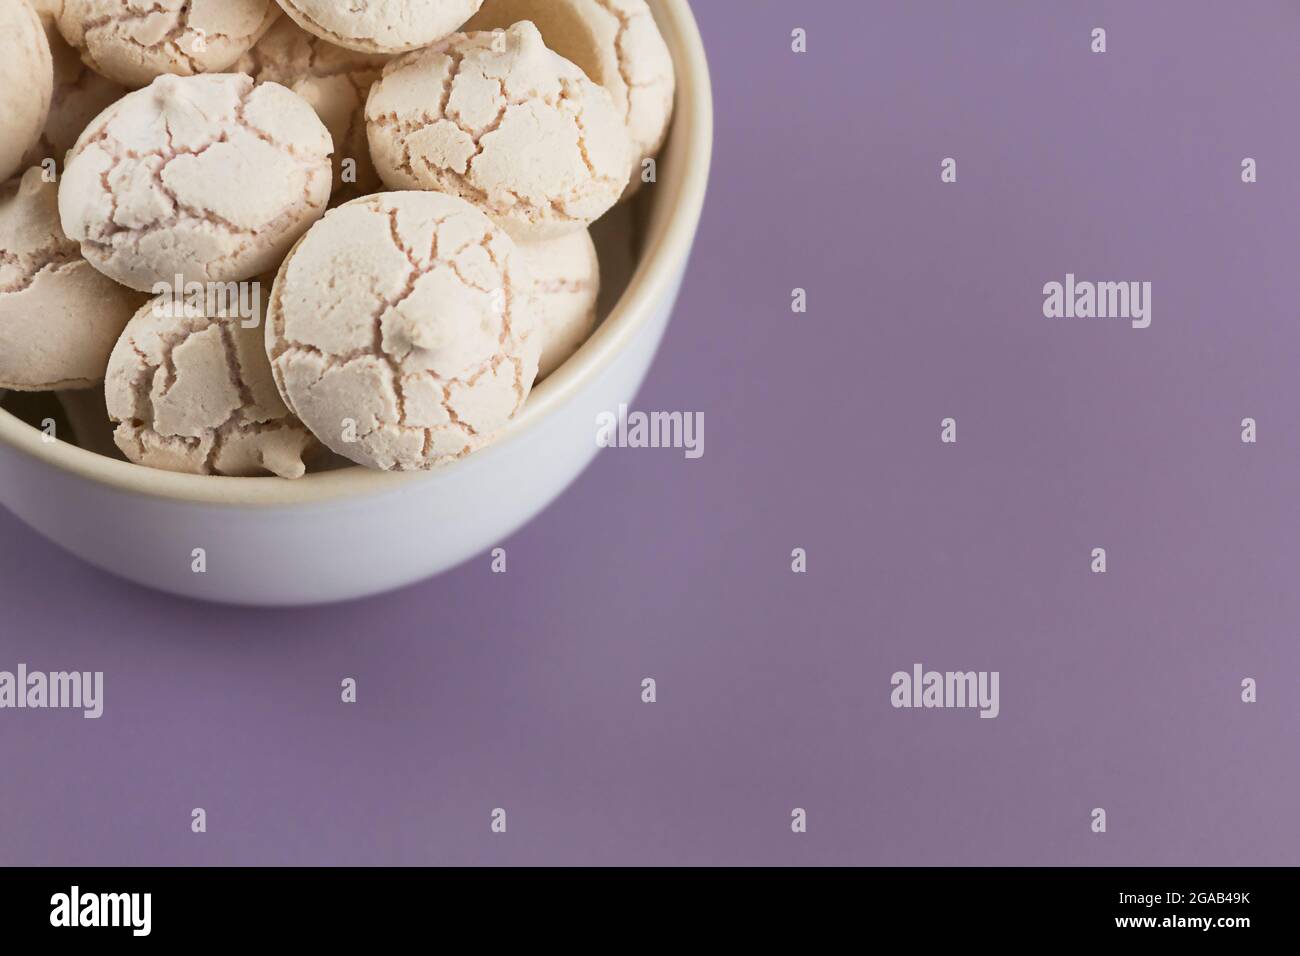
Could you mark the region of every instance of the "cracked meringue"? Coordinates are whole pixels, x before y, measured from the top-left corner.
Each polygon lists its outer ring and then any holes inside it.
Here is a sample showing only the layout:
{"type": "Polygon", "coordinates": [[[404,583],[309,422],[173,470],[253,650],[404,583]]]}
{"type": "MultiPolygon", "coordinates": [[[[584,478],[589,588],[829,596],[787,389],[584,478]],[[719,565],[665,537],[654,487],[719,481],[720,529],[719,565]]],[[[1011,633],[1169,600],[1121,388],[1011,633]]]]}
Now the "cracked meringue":
{"type": "Polygon", "coordinates": [[[305,30],[336,45],[363,52],[382,53],[400,53],[429,45],[456,31],[478,8],[483,0],[350,0],[346,4],[333,0],[278,0],[284,12],[305,30]]]}
{"type": "Polygon", "coordinates": [[[455,195],[474,203],[518,241],[537,241],[584,229],[617,202],[628,183],[632,151],[631,138],[609,94],[570,62],[547,49],[536,27],[525,21],[505,31],[455,35],[442,43],[391,61],[371,90],[365,113],[372,155],[381,178],[393,189],[431,189],[455,195]]]}
{"type": "Polygon", "coordinates": [[[149,302],[129,321],[109,360],[105,384],[105,401],[110,418],[117,424],[113,440],[130,461],[156,468],[186,473],[237,476],[276,475],[286,478],[300,478],[306,471],[304,460],[320,449],[318,443],[285,406],[276,387],[265,352],[260,294],[253,322],[218,314],[222,311],[162,295],[149,302]]]}
{"type": "Polygon", "coordinates": [[[392,192],[358,199],[330,211],[293,249],[276,278],[268,311],[267,349],[281,393],[289,407],[329,449],[357,463],[380,470],[424,470],[453,461],[486,444],[521,409],[536,378],[540,347],[528,301],[529,275],[514,242],[481,212],[457,197],[431,192],[392,192]]]}
{"type": "Polygon", "coordinates": [[[536,313],[541,345],[538,380],[544,379],[577,351],[590,335],[597,322],[597,302],[600,290],[600,266],[595,245],[589,231],[583,230],[560,238],[518,245],[532,276],[531,294],[532,306],[536,313]]]}
{"type": "Polygon", "coordinates": [[[158,76],[168,74],[187,76],[226,70],[264,34],[281,12],[273,0],[64,0],[57,14],[57,25],[64,38],[96,72],[124,86],[134,88],[145,86],[158,76]]]}
{"type": "Polygon", "coordinates": [[[54,18],[62,6],[62,0],[45,0],[44,4],[36,4],[51,51],[53,67],[53,91],[47,120],[39,140],[29,151],[23,166],[39,165],[49,158],[61,166],[64,156],[91,120],[127,92],[125,88],[100,75],[84,64],[76,51],[67,44],[57,29],[54,18]]]}
{"type": "Polygon", "coordinates": [[[582,69],[591,79],[605,88],[611,95],[630,132],[635,147],[628,194],[641,186],[644,161],[657,155],[667,135],[673,109],[676,83],[673,59],[645,0],[485,0],[481,11],[464,26],[465,32],[506,28],[517,21],[531,20],[538,28],[547,46],[582,69]]]}
{"type": "Polygon", "coordinates": [[[40,18],[24,0],[0,0],[0,182],[6,181],[22,167],[24,158],[37,143],[45,126],[52,98],[54,78],[51,51],[40,18]]]}
{"type": "Polygon", "coordinates": [[[44,181],[41,168],[33,167],[20,179],[0,187],[0,389],[31,391],[86,388],[101,382],[114,342],[144,298],[105,278],[81,257],[77,244],[66,237],[59,226],[56,185],[44,181]]]}
{"type": "Polygon", "coordinates": [[[274,82],[291,89],[310,103],[328,130],[334,142],[334,194],[353,198],[379,191],[382,186],[371,159],[365,124],[365,104],[370,87],[379,77],[388,56],[356,52],[332,44],[305,31],[285,16],[235,65],[235,70],[250,75],[258,82],[274,82]]]}
{"type": "Polygon", "coordinates": [[[331,190],[331,136],[306,100],[276,83],[259,84],[243,74],[214,74],[191,77],[161,76],[148,87],[127,95],[94,120],[69,152],[59,192],[59,209],[66,234],[81,243],[83,256],[107,276],[131,288],[146,292],[180,274],[186,282],[243,280],[275,268],[294,241],[324,212],[331,190]]]}

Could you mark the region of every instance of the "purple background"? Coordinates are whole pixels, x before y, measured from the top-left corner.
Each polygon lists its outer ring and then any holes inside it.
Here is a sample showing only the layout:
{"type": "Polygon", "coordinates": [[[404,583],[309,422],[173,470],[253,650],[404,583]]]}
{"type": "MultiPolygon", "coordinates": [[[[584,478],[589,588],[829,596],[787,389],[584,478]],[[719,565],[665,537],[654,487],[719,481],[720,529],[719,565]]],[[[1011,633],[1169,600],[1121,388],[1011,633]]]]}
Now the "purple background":
{"type": "Polygon", "coordinates": [[[395,595],[328,609],[266,613],[194,605],[121,583],[76,562],[0,513],[0,668],[105,670],[105,717],[53,711],[0,712],[0,862],[26,864],[581,864],[1294,864],[1300,861],[1298,733],[1300,401],[1295,294],[1300,9],[1292,2],[943,3],[697,1],[714,71],[718,127],[713,189],[681,305],[637,408],[704,411],[706,456],[690,462],[674,451],[608,450],[556,506],[508,542],[509,574],[491,575],[487,558],[395,595]],[[1001,671],[1001,717],[889,707],[889,675],[918,661],[932,668],[1001,671]],[[1153,281],[1153,325],[1042,318],[1042,284],[1070,271],[1082,278],[1153,281]],[[1091,547],[1108,548],[1109,574],[1088,573],[1091,547]],[[958,445],[939,444],[939,420],[958,418],[958,445]],[[1089,30],[1108,28],[1110,53],[1089,53],[1089,30]],[[809,288],[810,313],[790,314],[792,287],[809,288]],[[359,704],[338,702],[342,677],[358,678],[359,704]],[[789,52],[792,27],[809,29],[810,53],[789,52]],[[942,157],[958,158],[958,184],[938,182],[942,157]],[[1240,183],[1241,157],[1259,160],[1260,182],[1240,183]],[[1088,812],[1106,807],[1110,832],[1091,834],[1088,812]],[[508,809],[509,833],[489,833],[490,810],[508,809]],[[1244,416],[1259,420],[1259,444],[1239,442],[1244,416]],[[209,833],[189,832],[193,806],[208,809],[209,833]],[[1259,703],[1239,702],[1244,676],[1259,680],[1259,703]],[[794,546],[809,550],[808,574],[789,572],[794,546]],[[642,677],[657,678],[659,702],[639,702],[642,677]],[[790,833],[794,806],[808,809],[809,832],[790,833]]]}

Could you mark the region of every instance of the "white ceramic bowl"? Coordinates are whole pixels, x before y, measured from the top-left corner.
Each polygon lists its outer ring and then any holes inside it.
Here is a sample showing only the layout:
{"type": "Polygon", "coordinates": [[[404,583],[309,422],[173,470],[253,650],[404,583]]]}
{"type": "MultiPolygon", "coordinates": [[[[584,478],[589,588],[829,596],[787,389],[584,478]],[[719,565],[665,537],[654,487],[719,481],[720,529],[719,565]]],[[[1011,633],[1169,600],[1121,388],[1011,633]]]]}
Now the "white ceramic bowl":
{"type": "Polygon", "coordinates": [[[712,150],[712,97],[705,52],[687,0],[649,0],[677,64],[678,92],[672,136],[659,162],[657,186],[647,192],[641,259],[625,292],[598,330],[575,356],[536,388],[521,414],[496,444],[451,466],[426,474],[385,474],[354,467],[292,481],[171,474],[103,457],[66,443],[42,441],[42,433],[0,409],[0,503],[45,536],[94,565],[150,587],[205,600],[250,605],[305,605],[372,595],[434,575],[495,546],[548,505],[596,455],[596,416],[632,400],[652,362],[676,299],[702,211],[712,150]],[[207,570],[196,574],[193,553],[202,547],[207,570]]]}

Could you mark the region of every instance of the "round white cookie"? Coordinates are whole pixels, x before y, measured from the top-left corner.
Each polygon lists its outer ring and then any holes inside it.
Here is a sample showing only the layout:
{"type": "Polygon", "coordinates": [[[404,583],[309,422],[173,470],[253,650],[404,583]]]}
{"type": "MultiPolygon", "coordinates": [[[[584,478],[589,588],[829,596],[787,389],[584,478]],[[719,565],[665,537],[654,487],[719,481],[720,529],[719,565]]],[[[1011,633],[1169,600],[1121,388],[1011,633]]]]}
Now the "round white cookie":
{"type": "Polygon", "coordinates": [[[427,46],[456,31],[478,8],[483,0],[349,0],[345,3],[334,0],[277,0],[284,11],[305,30],[336,45],[363,52],[395,54],[427,46]]]}
{"type": "Polygon", "coordinates": [[[589,337],[597,322],[597,301],[600,290],[600,267],[596,247],[589,232],[583,230],[556,239],[520,244],[519,248],[533,278],[531,292],[542,345],[538,377],[539,381],[549,375],[575,353],[589,337]]]}
{"type": "Polygon", "coordinates": [[[451,193],[474,203],[519,241],[536,241],[583,229],[617,202],[628,181],[632,148],[629,134],[608,92],[587,78],[579,68],[548,49],[532,23],[517,23],[507,31],[458,34],[437,45],[389,62],[380,81],[372,87],[365,113],[372,155],[381,178],[393,189],[427,189],[451,193]]]}
{"type": "Polygon", "coordinates": [[[366,99],[370,87],[379,77],[388,56],[358,52],[334,45],[307,32],[285,16],[234,66],[237,72],[247,73],[259,82],[274,82],[289,88],[311,104],[330,133],[334,143],[334,191],[336,195],[360,196],[378,191],[382,185],[371,161],[364,116],[366,99]]]}
{"type": "Polygon", "coordinates": [[[463,28],[468,31],[504,28],[523,19],[535,23],[549,48],[579,66],[589,77],[609,91],[626,122],[634,144],[634,160],[628,194],[643,184],[644,161],[657,155],[667,135],[673,111],[676,80],[672,56],[645,0],[485,0],[481,11],[463,28]]]}
{"type": "Polygon", "coordinates": [[[331,136],[306,100],[276,83],[259,84],[243,74],[213,74],[190,77],[164,76],[117,102],[93,121],[69,153],[59,192],[59,207],[65,232],[80,243],[87,261],[115,280],[140,291],[151,291],[159,283],[243,280],[275,268],[289,247],[324,211],[331,191],[331,136]]]}
{"type": "Polygon", "coordinates": [[[113,439],[129,460],[146,466],[184,473],[235,476],[275,475],[293,479],[305,474],[304,458],[319,449],[318,443],[283,404],[265,354],[260,297],[254,315],[243,317],[202,295],[191,300],[161,296],[146,304],[129,322],[109,361],[104,395],[109,416],[117,425],[113,439]]]}
{"type": "Polygon", "coordinates": [[[281,13],[274,0],[64,0],[57,14],[58,27],[64,38],[96,72],[124,86],[135,88],[147,85],[157,76],[168,74],[187,76],[226,70],[261,37],[281,13]]]}
{"type": "Polygon", "coordinates": [[[77,243],[67,238],[60,227],[57,206],[57,186],[44,181],[42,168],[32,168],[19,180],[12,180],[0,189],[0,389],[35,391],[91,387],[103,379],[108,359],[118,336],[143,299],[100,274],[81,257],[77,243]]]}
{"type": "Polygon", "coordinates": [[[45,126],[51,103],[54,79],[51,52],[40,18],[26,0],[0,0],[0,182],[6,181],[22,167],[24,158],[37,143],[45,126]]]}
{"type": "Polygon", "coordinates": [[[38,142],[28,153],[24,166],[40,165],[50,158],[61,164],[65,155],[91,120],[127,92],[126,88],[102,76],[84,64],[79,55],[62,37],[55,24],[55,13],[62,8],[62,0],[45,0],[44,6],[38,5],[52,57],[54,86],[47,120],[38,142]]]}
{"type": "Polygon", "coordinates": [[[521,409],[537,376],[538,346],[527,294],[531,280],[513,241],[478,210],[456,197],[430,192],[392,192],[362,198],[333,209],[294,247],[277,276],[268,313],[267,348],[281,393],[289,406],[327,447],[354,462],[381,470],[422,470],[456,460],[485,445],[521,409]]]}

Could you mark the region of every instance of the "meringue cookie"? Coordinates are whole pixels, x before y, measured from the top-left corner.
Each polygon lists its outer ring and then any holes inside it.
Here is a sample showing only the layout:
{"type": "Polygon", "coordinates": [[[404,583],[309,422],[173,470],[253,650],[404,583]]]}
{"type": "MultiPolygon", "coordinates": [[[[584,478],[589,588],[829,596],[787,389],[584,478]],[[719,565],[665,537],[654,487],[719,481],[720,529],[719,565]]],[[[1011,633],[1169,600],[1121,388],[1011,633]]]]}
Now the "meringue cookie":
{"type": "Polygon", "coordinates": [[[0,388],[37,391],[91,387],[103,379],[108,359],[118,336],[143,299],[97,272],[80,255],[77,243],[67,238],[59,226],[56,185],[44,181],[41,168],[32,168],[19,180],[13,180],[0,189],[0,388]]]}
{"type": "Polygon", "coordinates": [[[334,0],[277,0],[284,11],[305,30],[336,45],[363,52],[395,54],[427,46],[455,32],[478,8],[483,0],[350,0],[346,4],[334,0]]]}
{"type": "Polygon", "coordinates": [[[61,9],[63,0],[44,0],[44,6],[36,5],[42,20],[53,61],[53,92],[47,120],[40,138],[25,159],[24,166],[41,165],[46,159],[54,159],[58,165],[90,121],[127,92],[126,88],[100,75],[84,64],[75,50],[67,44],[58,31],[54,19],[57,11],[61,9]]]}
{"type": "Polygon", "coordinates": [[[63,37],[96,72],[124,86],[135,88],[147,85],[158,75],[171,74],[184,76],[221,71],[229,67],[261,37],[281,13],[273,0],[64,0],[56,18],[63,37]]]}
{"type": "Polygon", "coordinates": [[[182,473],[248,476],[270,473],[289,479],[305,474],[304,458],[318,449],[318,444],[281,401],[266,357],[260,307],[253,325],[235,317],[212,316],[200,303],[176,302],[164,295],[147,303],[129,322],[110,358],[105,384],[106,410],[117,424],[113,440],[131,462],[182,473]]]}
{"type": "Polygon", "coordinates": [[[635,154],[628,195],[641,186],[645,160],[657,155],[667,135],[674,106],[675,72],[672,56],[645,0],[485,0],[483,7],[465,27],[465,32],[503,28],[522,20],[534,21],[548,47],[580,67],[589,77],[610,92],[631,133],[635,154]]]}
{"type": "Polygon", "coordinates": [[[0,0],[0,182],[6,181],[22,167],[24,158],[37,143],[46,123],[52,97],[54,79],[51,52],[40,18],[24,0],[0,0]]]}
{"type": "Polygon", "coordinates": [[[329,449],[357,463],[382,470],[427,470],[455,460],[485,445],[522,407],[536,377],[539,348],[526,294],[531,280],[513,241],[478,210],[456,197],[430,192],[392,192],[361,198],[331,210],[292,250],[276,278],[267,320],[267,349],[284,401],[329,449]]]}
{"type": "Polygon", "coordinates": [[[336,46],[301,29],[290,18],[284,17],[235,66],[235,71],[249,74],[258,82],[274,82],[291,89],[310,103],[328,130],[334,142],[334,194],[368,195],[383,187],[371,161],[365,125],[365,103],[370,87],[379,77],[389,56],[363,53],[336,46]]]}
{"type": "Polygon", "coordinates": [[[628,182],[632,151],[630,137],[608,93],[590,80],[576,66],[546,48],[536,27],[526,22],[496,33],[457,34],[436,46],[390,61],[381,80],[372,87],[365,113],[372,155],[381,178],[393,189],[431,189],[453,194],[475,203],[518,241],[539,241],[583,229],[616,203],[628,182]]]}
{"type": "Polygon", "coordinates": [[[64,231],[81,243],[85,259],[112,279],[144,292],[181,274],[186,282],[241,280],[275,268],[289,247],[324,211],[331,189],[330,136],[308,102],[276,83],[260,84],[239,73],[189,77],[161,76],[147,88],[127,95],[91,122],[68,156],[58,198],[64,231]]]}
{"type": "Polygon", "coordinates": [[[600,266],[595,245],[589,231],[583,230],[560,238],[518,245],[532,275],[531,294],[541,340],[538,380],[544,379],[576,352],[590,335],[597,322],[597,301],[600,289],[600,266]]]}

